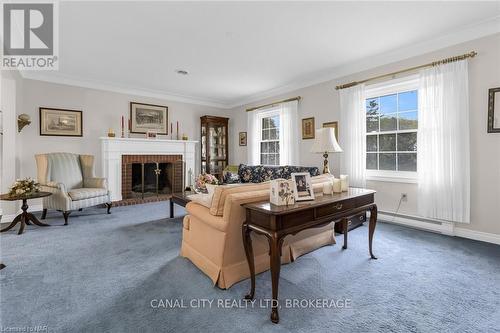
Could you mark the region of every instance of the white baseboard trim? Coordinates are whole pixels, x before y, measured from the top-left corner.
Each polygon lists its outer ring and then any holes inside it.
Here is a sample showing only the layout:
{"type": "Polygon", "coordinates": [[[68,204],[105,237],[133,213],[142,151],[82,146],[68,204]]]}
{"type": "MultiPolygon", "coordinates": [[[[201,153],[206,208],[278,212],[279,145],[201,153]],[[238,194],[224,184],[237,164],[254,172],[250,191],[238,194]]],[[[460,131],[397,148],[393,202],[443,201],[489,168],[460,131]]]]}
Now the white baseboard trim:
{"type": "Polygon", "coordinates": [[[496,234],[483,232],[457,227],[455,223],[428,220],[412,216],[395,215],[388,212],[379,213],[377,217],[385,222],[402,225],[427,231],[434,232],[450,236],[466,238],[500,245],[500,234],[496,234]]]}
{"type": "MultiPolygon", "coordinates": [[[[15,217],[21,213],[23,211],[19,210],[17,213],[13,214],[2,215],[0,223],[9,223],[13,221],[15,217]]],[[[41,204],[37,204],[39,205],[30,205],[28,209],[29,212],[36,212],[44,210],[43,209],[43,205],[41,204]]]]}
{"type": "Polygon", "coordinates": [[[495,244],[500,245],[500,235],[472,230],[458,227],[455,227],[455,236],[465,238],[491,243],[495,244]]]}

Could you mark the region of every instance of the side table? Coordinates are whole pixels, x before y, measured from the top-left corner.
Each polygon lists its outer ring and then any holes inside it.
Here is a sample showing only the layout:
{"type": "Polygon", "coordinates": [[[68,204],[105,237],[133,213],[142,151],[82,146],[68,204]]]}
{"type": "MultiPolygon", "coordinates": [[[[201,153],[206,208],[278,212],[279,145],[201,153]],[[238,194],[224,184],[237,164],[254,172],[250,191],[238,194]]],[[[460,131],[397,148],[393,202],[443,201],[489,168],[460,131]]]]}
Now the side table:
{"type": "Polygon", "coordinates": [[[24,230],[26,224],[30,225],[32,221],[36,226],[48,226],[50,225],[41,222],[31,213],[27,212],[28,208],[27,200],[40,198],[45,197],[52,195],[52,192],[36,192],[29,195],[16,195],[12,196],[8,194],[4,194],[0,195],[0,200],[9,201],[13,201],[22,200],[22,204],[21,209],[22,209],[22,213],[16,216],[14,220],[5,228],[0,230],[0,232],[8,231],[14,227],[17,223],[21,223],[18,233],[18,235],[22,234],[24,230]]]}
{"type": "Polygon", "coordinates": [[[174,218],[174,203],[180,206],[184,207],[188,204],[187,203],[191,201],[187,196],[197,193],[193,191],[185,191],[181,192],[173,193],[171,198],[170,201],[170,218],[174,218]]]}

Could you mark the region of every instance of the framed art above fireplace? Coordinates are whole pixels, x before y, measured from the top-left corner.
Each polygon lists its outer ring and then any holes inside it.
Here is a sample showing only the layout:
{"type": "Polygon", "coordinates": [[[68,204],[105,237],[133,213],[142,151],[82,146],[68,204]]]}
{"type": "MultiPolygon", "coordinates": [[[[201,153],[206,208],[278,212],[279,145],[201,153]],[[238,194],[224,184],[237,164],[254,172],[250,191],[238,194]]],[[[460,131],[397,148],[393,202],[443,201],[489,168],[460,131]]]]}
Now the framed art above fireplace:
{"type": "Polygon", "coordinates": [[[159,135],[168,135],[168,107],[159,105],[147,104],[134,102],[130,102],[130,112],[131,126],[130,133],[138,133],[145,134],[149,131],[155,131],[159,135]]]}

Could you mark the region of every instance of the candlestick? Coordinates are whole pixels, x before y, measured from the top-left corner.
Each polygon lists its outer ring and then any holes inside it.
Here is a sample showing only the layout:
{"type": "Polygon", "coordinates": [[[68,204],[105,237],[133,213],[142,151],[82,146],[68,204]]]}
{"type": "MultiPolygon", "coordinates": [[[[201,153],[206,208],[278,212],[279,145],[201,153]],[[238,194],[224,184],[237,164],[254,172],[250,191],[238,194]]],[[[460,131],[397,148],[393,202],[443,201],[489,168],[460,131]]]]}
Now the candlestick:
{"type": "Polygon", "coordinates": [[[176,124],[177,126],[177,130],[176,139],[179,140],[179,123],[178,120],[176,124]]]}
{"type": "Polygon", "coordinates": [[[132,127],[131,124],[131,120],[129,117],[128,122],[128,137],[130,137],[132,127]]]}
{"type": "Polygon", "coordinates": [[[170,139],[173,139],[173,124],[171,121],[170,132],[170,139]]]}
{"type": "Polygon", "coordinates": [[[121,138],[124,138],[124,116],[121,116],[121,138]]]}

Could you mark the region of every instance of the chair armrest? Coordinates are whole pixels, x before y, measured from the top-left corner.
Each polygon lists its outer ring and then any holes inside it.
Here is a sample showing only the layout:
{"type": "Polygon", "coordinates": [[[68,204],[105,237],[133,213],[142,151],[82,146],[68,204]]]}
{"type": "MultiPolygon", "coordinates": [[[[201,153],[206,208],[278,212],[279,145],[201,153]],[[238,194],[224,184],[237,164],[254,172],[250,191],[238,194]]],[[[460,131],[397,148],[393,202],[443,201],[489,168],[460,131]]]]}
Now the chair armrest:
{"type": "Polygon", "coordinates": [[[62,183],[50,182],[49,183],[40,185],[42,190],[45,191],[53,193],[61,192],[65,194],[67,194],[66,186],[62,183]]]}
{"type": "Polygon", "coordinates": [[[84,187],[87,188],[100,188],[107,189],[107,179],[105,178],[101,178],[96,177],[92,178],[84,179],[84,187]]]}

